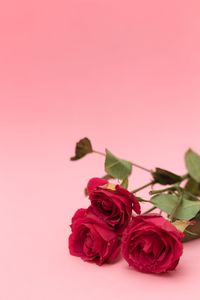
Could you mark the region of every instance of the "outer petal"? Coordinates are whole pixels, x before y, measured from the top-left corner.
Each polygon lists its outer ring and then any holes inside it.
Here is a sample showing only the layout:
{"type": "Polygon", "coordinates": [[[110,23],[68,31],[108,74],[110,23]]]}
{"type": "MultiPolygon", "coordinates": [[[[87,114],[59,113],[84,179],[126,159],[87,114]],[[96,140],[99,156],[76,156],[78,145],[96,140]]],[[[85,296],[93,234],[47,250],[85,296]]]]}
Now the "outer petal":
{"type": "Polygon", "coordinates": [[[87,187],[87,191],[89,195],[99,186],[101,186],[107,184],[108,182],[107,180],[100,178],[93,178],[89,180],[87,187]]]}
{"type": "Polygon", "coordinates": [[[80,257],[85,261],[95,262],[96,264],[101,265],[107,262],[111,262],[115,260],[119,254],[121,241],[119,239],[116,233],[110,229],[107,225],[89,210],[83,209],[79,209],[75,214],[72,219],[72,226],[71,224],[72,232],[69,238],[69,245],[68,243],[70,254],[72,255],[80,257]],[[91,244],[89,239],[87,238],[91,239],[91,244]]]}
{"type": "Polygon", "coordinates": [[[72,224],[78,219],[79,219],[85,216],[87,209],[81,208],[77,210],[72,218],[72,224]]]}
{"type": "Polygon", "coordinates": [[[183,238],[184,236],[184,234],[182,232],[178,231],[176,227],[171,223],[165,219],[161,216],[156,214],[147,214],[149,215],[144,215],[140,217],[146,222],[153,224],[154,226],[158,226],[158,227],[163,229],[164,230],[169,232],[173,232],[175,234],[180,238],[183,238]]]}
{"type": "Polygon", "coordinates": [[[140,204],[135,195],[130,192],[122,187],[121,186],[117,186],[117,191],[119,194],[127,197],[130,202],[131,200],[131,202],[133,206],[133,210],[138,214],[142,213],[141,212],[141,209],[140,204]]]}

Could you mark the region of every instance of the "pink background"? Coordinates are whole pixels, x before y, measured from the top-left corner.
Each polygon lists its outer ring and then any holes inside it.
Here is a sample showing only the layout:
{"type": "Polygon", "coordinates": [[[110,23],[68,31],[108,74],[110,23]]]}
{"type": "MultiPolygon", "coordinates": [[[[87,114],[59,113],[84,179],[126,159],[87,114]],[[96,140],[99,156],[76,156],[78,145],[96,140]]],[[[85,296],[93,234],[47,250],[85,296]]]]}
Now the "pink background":
{"type": "MultiPolygon", "coordinates": [[[[78,162],[69,162],[69,157],[73,155],[75,142],[86,135],[91,138],[96,149],[101,150],[107,147],[119,156],[132,160],[149,168],[157,166],[170,169],[181,174],[185,172],[183,156],[189,146],[200,153],[200,83],[200,0],[138,1],[95,0],[19,1],[2,1],[0,12],[0,228],[1,239],[0,254],[0,300],[57,300],[144,299],[190,299],[194,300],[199,299],[200,254],[200,241],[195,241],[185,245],[184,255],[176,272],[160,276],[141,274],[128,268],[125,261],[100,267],[82,262],[68,253],[67,238],[70,232],[69,226],[71,217],[77,208],[88,206],[88,201],[83,195],[83,189],[90,177],[103,175],[103,158],[92,155],[78,162]]],[[[131,189],[149,181],[149,175],[135,169],[131,183],[131,189]]]]}

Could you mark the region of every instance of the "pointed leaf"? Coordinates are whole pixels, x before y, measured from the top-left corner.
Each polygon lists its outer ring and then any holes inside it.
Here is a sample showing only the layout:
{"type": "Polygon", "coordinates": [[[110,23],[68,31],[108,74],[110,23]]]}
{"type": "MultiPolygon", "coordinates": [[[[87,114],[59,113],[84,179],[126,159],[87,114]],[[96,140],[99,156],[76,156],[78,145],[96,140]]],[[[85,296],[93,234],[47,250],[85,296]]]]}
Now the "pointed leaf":
{"type": "Polygon", "coordinates": [[[182,179],[182,177],[176,174],[166,170],[160,168],[156,168],[154,172],[152,172],[152,175],[156,183],[158,183],[164,185],[173,184],[181,181],[182,179]]]}
{"type": "Polygon", "coordinates": [[[111,176],[122,180],[126,178],[131,174],[132,170],[132,163],[126,160],[124,160],[120,159],[113,155],[110,151],[106,149],[105,169],[105,171],[111,176]]]}
{"type": "Polygon", "coordinates": [[[120,185],[124,187],[126,190],[128,187],[128,177],[124,178],[126,179],[123,179],[120,185]]]}
{"type": "Polygon", "coordinates": [[[185,186],[185,190],[196,196],[200,195],[200,183],[199,183],[192,178],[188,179],[188,180],[185,186]]]}
{"type": "Polygon", "coordinates": [[[108,179],[113,179],[113,177],[107,174],[101,177],[103,179],[110,180],[108,179]]]}
{"type": "Polygon", "coordinates": [[[72,160],[77,160],[85,156],[86,154],[94,152],[93,151],[92,146],[90,140],[86,137],[80,140],[80,141],[76,143],[75,154],[75,156],[70,158],[72,160]]]}
{"type": "MultiPolygon", "coordinates": [[[[200,201],[193,201],[189,200],[184,196],[181,202],[179,207],[176,210],[173,216],[174,218],[178,219],[189,220],[195,217],[200,210],[200,201]]],[[[168,214],[171,214],[174,209],[177,205],[179,201],[179,199],[176,195],[164,194],[160,194],[155,196],[151,198],[151,200],[154,205],[160,209],[168,214]]]]}
{"type": "Polygon", "coordinates": [[[191,177],[199,183],[200,183],[200,156],[196,153],[190,149],[186,152],[185,156],[185,160],[187,169],[191,177]]]}

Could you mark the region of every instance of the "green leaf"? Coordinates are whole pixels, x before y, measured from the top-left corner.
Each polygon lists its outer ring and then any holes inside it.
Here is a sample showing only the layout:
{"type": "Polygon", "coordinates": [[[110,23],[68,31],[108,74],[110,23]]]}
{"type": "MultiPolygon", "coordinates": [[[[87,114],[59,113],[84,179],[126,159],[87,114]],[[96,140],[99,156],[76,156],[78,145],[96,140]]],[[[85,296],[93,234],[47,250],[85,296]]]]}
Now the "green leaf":
{"type": "Polygon", "coordinates": [[[182,181],[182,177],[176,174],[171,172],[164,169],[158,168],[157,167],[153,173],[152,171],[152,175],[156,183],[158,183],[164,185],[168,185],[176,183],[182,181]]]}
{"type": "Polygon", "coordinates": [[[196,153],[190,149],[186,152],[185,156],[185,160],[187,169],[191,177],[199,183],[200,183],[200,156],[196,153]]]}
{"type": "Polygon", "coordinates": [[[140,202],[151,202],[143,198],[137,196],[137,200],[140,202]]]}
{"type": "Polygon", "coordinates": [[[170,214],[177,204],[178,202],[178,197],[176,195],[164,194],[160,194],[155,196],[154,195],[151,199],[151,202],[157,207],[163,211],[169,214],[170,214]]]}
{"type": "Polygon", "coordinates": [[[110,180],[108,179],[113,179],[113,177],[107,174],[101,177],[103,179],[110,180]]]}
{"type": "Polygon", "coordinates": [[[106,173],[115,178],[123,180],[129,176],[131,174],[132,170],[132,163],[126,160],[124,160],[120,159],[113,155],[110,151],[106,149],[106,150],[105,169],[106,173]]]}
{"type": "Polygon", "coordinates": [[[123,179],[120,185],[124,187],[126,190],[128,187],[128,177],[127,177],[123,179]]]}
{"type": "Polygon", "coordinates": [[[76,143],[75,154],[75,156],[70,158],[72,161],[77,160],[83,157],[88,154],[93,152],[92,146],[90,140],[86,137],[80,140],[80,141],[76,143]]]}
{"type": "MultiPolygon", "coordinates": [[[[189,200],[184,196],[181,202],[179,207],[176,210],[173,216],[174,218],[179,219],[185,220],[189,220],[195,217],[200,210],[200,201],[193,201],[189,200]]],[[[179,200],[178,196],[174,195],[166,194],[161,194],[154,196],[151,200],[154,205],[163,211],[170,215],[177,205],[179,201],[179,200]]]]}
{"type": "Polygon", "coordinates": [[[200,183],[199,183],[192,178],[189,178],[185,186],[185,190],[196,196],[200,195],[200,183]]]}

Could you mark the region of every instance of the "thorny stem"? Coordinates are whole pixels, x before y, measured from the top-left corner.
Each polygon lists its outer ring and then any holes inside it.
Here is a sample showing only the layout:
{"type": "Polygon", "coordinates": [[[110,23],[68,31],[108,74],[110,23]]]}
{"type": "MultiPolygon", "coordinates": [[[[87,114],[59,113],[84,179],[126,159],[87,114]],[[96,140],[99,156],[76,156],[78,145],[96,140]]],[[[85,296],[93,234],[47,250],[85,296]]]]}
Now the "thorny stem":
{"type": "Polygon", "coordinates": [[[166,191],[171,191],[176,190],[176,186],[173,185],[173,186],[163,189],[150,191],[149,194],[152,195],[162,193],[166,191]]]}
{"type": "MultiPolygon", "coordinates": [[[[151,172],[153,171],[146,168],[135,163],[131,162],[132,166],[136,167],[145,171],[149,173],[153,173],[151,172]]],[[[93,150],[93,153],[99,154],[100,155],[105,156],[105,153],[95,150],[93,150]]]]}
{"type": "Polygon", "coordinates": [[[180,182],[170,186],[171,187],[168,187],[164,189],[150,191],[150,195],[152,195],[165,192],[166,191],[173,191],[179,189],[177,188],[182,189],[180,186],[181,183],[183,181],[188,178],[188,176],[190,175],[186,174],[182,176],[182,178],[181,182],[180,182]]]}
{"type": "Polygon", "coordinates": [[[158,207],[153,206],[153,207],[141,214],[143,215],[147,214],[151,212],[157,208],[158,207]]]}
{"type": "Polygon", "coordinates": [[[95,150],[94,150],[91,152],[104,156],[106,155],[102,152],[95,150]]]}
{"type": "Polygon", "coordinates": [[[154,184],[155,182],[156,181],[152,181],[148,183],[132,191],[132,193],[135,193],[145,188],[154,184]]]}
{"type": "Polygon", "coordinates": [[[136,167],[149,173],[153,173],[151,172],[153,171],[146,168],[135,163],[131,162],[132,166],[136,167]]]}

